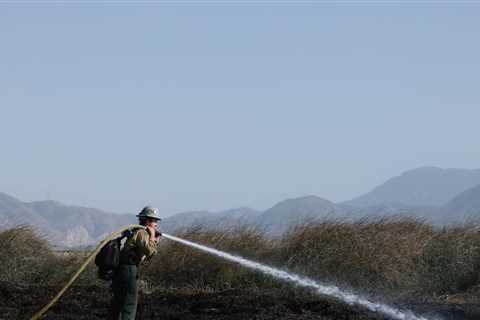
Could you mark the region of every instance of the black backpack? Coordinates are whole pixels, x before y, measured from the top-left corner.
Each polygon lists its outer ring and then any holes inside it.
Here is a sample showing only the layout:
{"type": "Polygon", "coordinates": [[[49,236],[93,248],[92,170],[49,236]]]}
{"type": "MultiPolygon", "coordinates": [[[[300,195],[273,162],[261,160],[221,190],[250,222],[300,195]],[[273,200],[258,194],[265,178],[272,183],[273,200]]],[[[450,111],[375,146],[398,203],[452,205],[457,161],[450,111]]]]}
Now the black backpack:
{"type": "Polygon", "coordinates": [[[121,236],[110,241],[105,244],[95,257],[95,263],[98,268],[97,274],[99,278],[106,281],[110,281],[113,275],[113,271],[119,266],[120,261],[120,257],[122,246],[121,242],[124,238],[128,239],[134,235],[134,230],[129,229],[123,232],[121,236]]]}

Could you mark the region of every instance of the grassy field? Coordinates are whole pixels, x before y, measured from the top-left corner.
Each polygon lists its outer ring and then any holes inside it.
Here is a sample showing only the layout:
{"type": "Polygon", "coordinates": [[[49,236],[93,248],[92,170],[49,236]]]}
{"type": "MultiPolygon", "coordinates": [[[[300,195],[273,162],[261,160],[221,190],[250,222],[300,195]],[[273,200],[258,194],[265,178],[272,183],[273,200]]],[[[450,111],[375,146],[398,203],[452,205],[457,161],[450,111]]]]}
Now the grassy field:
{"type": "MultiPolygon", "coordinates": [[[[214,230],[199,226],[177,231],[176,236],[318,280],[324,283],[335,284],[376,300],[412,310],[433,319],[454,319],[471,320],[480,318],[480,225],[472,224],[437,228],[419,220],[397,217],[350,222],[340,220],[306,221],[293,227],[281,237],[271,238],[261,229],[251,226],[243,225],[227,230],[214,230]]],[[[221,259],[164,238],[160,243],[159,253],[140,270],[140,299],[137,319],[201,319],[314,320],[352,319],[361,320],[387,320],[382,315],[357,306],[350,306],[328,297],[322,297],[221,259]]],[[[71,252],[64,254],[54,251],[43,238],[28,227],[20,227],[0,232],[0,253],[4,259],[0,267],[0,319],[28,319],[55,295],[85,260],[88,252],[71,252]],[[22,308],[17,307],[20,300],[22,308]]],[[[78,320],[106,319],[110,297],[109,283],[96,279],[96,265],[92,263],[47,315],[47,320],[66,319],[78,320]]]]}
{"type": "MultiPolygon", "coordinates": [[[[479,284],[480,260],[480,226],[472,224],[437,228],[418,220],[397,217],[349,222],[338,220],[328,220],[317,222],[305,222],[293,227],[283,236],[273,239],[267,237],[264,231],[255,227],[243,225],[229,230],[213,230],[198,226],[176,232],[177,236],[303,275],[325,282],[339,285],[372,296],[379,295],[395,298],[418,297],[433,298],[444,295],[465,292],[479,284]]],[[[198,292],[239,289],[279,291],[292,290],[289,286],[250,270],[171,241],[163,238],[158,255],[142,268],[142,276],[151,288],[171,289],[198,292]]],[[[0,255],[6,258],[0,266],[0,281],[41,285],[58,285],[65,282],[85,258],[86,253],[71,254],[63,256],[54,253],[43,239],[26,226],[0,232],[0,255]]],[[[78,280],[77,285],[90,285],[98,283],[95,266],[91,264],[78,280]]]]}

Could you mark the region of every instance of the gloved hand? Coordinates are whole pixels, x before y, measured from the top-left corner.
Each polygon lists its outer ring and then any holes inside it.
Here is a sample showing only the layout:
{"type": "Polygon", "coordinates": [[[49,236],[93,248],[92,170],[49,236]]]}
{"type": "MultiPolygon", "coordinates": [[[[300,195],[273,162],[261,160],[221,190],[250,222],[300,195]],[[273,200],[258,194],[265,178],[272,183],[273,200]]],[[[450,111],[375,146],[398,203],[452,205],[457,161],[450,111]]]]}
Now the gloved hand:
{"type": "Polygon", "coordinates": [[[155,233],[157,232],[153,226],[147,226],[146,229],[149,234],[151,238],[154,238],[155,237],[155,233]]]}

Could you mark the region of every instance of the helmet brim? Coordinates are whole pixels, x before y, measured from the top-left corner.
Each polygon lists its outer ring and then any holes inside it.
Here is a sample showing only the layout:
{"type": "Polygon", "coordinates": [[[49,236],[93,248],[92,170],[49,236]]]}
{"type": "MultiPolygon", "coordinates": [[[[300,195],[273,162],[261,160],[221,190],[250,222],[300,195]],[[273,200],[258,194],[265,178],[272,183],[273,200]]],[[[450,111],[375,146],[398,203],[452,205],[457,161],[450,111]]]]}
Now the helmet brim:
{"type": "Polygon", "coordinates": [[[162,219],[157,217],[153,217],[141,215],[137,215],[135,216],[139,218],[152,219],[157,221],[161,221],[162,219]]]}

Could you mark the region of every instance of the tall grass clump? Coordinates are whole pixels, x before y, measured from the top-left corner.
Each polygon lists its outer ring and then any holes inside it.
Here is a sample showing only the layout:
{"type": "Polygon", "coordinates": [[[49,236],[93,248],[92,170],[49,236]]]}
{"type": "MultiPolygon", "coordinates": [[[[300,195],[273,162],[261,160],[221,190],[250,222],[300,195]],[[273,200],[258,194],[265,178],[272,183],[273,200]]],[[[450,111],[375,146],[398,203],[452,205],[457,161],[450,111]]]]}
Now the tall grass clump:
{"type": "Polygon", "coordinates": [[[475,226],[461,226],[439,229],[418,219],[407,217],[389,217],[365,219],[355,221],[335,220],[326,220],[318,222],[307,222],[294,226],[280,239],[277,261],[292,270],[320,279],[355,288],[360,288],[370,293],[407,294],[432,295],[463,290],[478,283],[480,255],[480,234],[475,226]]]}
{"type": "Polygon", "coordinates": [[[464,224],[444,227],[436,231],[424,245],[422,253],[418,260],[417,271],[419,275],[419,283],[422,288],[429,292],[436,294],[440,294],[462,292],[480,283],[479,281],[480,265],[480,225],[476,224],[464,224]]]}
{"type": "MultiPolygon", "coordinates": [[[[0,255],[2,259],[0,266],[0,281],[40,285],[55,285],[64,284],[69,278],[78,268],[85,257],[85,253],[74,254],[67,256],[62,256],[56,253],[52,250],[48,241],[32,228],[28,226],[21,226],[9,229],[0,232],[0,255]]],[[[81,284],[91,283],[96,280],[94,273],[94,267],[90,265],[88,269],[77,282],[81,284]]]]}
{"type": "MultiPolygon", "coordinates": [[[[232,288],[256,288],[264,286],[272,281],[259,274],[217,257],[199,251],[178,243],[163,240],[161,244],[157,255],[152,259],[151,263],[145,266],[144,273],[152,283],[169,288],[183,288],[195,290],[220,290],[232,288]]],[[[176,236],[201,244],[213,247],[223,251],[243,256],[251,259],[262,260],[264,255],[271,250],[272,244],[261,229],[253,226],[243,225],[222,230],[215,229],[198,225],[175,232],[176,236]]]]}
{"type": "Polygon", "coordinates": [[[44,273],[48,271],[48,268],[55,259],[48,245],[47,241],[36,235],[30,227],[25,226],[21,226],[0,232],[0,255],[2,258],[2,262],[0,265],[0,280],[12,282],[41,283],[44,279],[44,273]]]}

